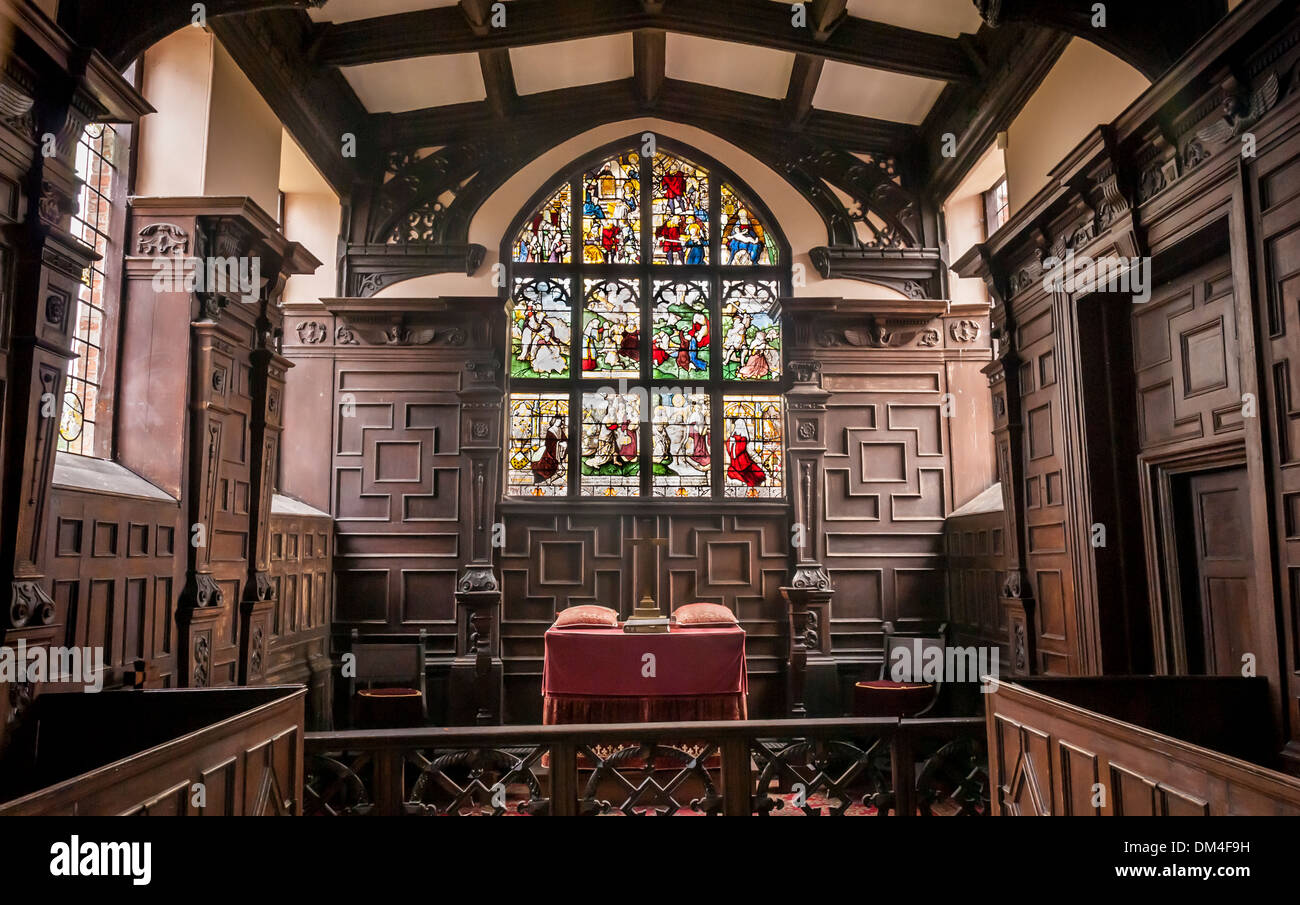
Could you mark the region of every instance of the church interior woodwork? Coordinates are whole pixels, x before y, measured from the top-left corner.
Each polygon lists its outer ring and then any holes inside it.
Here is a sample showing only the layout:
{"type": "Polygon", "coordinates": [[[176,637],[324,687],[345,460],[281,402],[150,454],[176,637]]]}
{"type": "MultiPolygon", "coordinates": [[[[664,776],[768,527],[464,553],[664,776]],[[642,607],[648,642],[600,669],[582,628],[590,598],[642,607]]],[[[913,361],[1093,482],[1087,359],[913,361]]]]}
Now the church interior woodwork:
{"type": "MultiPolygon", "coordinates": [[[[1285,0],[1174,0],[1102,5],[1073,0],[815,0],[207,1],[0,0],[0,578],[0,814],[647,814],[923,814],[1300,814],[1300,476],[1300,64],[1300,12],[1285,0]],[[595,722],[557,726],[556,632],[592,645],[591,670],[609,669],[599,631],[656,634],[709,638],[735,662],[699,664],[701,690],[641,702],[641,738],[612,737],[595,722]],[[891,670],[898,639],[970,659],[970,674],[904,681],[891,670]],[[876,699],[910,682],[934,691],[915,712],[876,699]],[[376,736],[348,732],[386,706],[406,717],[376,736]],[[626,790],[635,772],[667,796],[654,808],[626,790]],[[361,682],[416,662],[403,681],[361,682]],[[73,752],[78,725],[105,736],[73,752]],[[706,709],[733,694],[735,721],[706,709]],[[814,778],[815,807],[790,784],[814,778]]],[[[581,702],[577,713],[618,713],[619,690],[581,702]]]]}

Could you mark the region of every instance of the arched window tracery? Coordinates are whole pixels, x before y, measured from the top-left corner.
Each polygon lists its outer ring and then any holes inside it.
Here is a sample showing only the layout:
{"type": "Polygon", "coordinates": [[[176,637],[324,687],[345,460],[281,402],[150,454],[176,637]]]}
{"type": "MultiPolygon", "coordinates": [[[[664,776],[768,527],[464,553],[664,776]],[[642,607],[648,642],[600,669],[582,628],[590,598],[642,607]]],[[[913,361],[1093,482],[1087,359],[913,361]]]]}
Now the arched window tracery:
{"type": "Polygon", "coordinates": [[[691,150],[661,143],[647,156],[629,142],[582,163],[534,199],[503,244],[503,258],[509,261],[510,347],[506,497],[780,499],[785,494],[781,333],[777,301],[789,288],[789,249],[769,214],[726,169],[691,150]]]}

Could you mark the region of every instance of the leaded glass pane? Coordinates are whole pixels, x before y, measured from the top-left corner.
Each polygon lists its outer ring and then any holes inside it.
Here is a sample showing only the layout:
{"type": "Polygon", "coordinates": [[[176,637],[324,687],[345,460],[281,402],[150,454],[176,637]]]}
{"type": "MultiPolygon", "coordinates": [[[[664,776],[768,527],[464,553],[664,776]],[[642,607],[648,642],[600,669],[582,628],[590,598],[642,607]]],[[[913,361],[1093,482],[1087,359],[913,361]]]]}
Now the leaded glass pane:
{"type": "Polygon", "coordinates": [[[721,245],[722,264],[730,266],[775,265],[779,262],[779,255],[774,238],[764,229],[761,222],[739,198],[731,188],[724,183],[720,187],[721,245]]]}
{"type": "Polygon", "coordinates": [[[641,416],[639,394],[601,393],[583,393],[581,465],[581,496],[639,496],[639,424],[641,416]]]}
{"type": "Polygon", "coordinates": [[[513,261],[521,263],[571,263],[571,208],[572,195],[570,186],[567,182],[538,209],[520,231],[514,244],[513,261]]]}
{"type": "Polygon", "coordinates": [[[652,346],[655,379],[698,380],[707,379],[710,356],[710,325],[708,283],[702,280],[679,281],[657,280],[654,284],[654,304],[652,346]]]}
{"type": "Polygon", "coordinates": [[[710,397],[707,393],[687,394],[674,390],[656,391],[651,425],[652,433],[653,495],[660,497],[706,497],[710,495],[710,397]]]}
{"type": "Polygon", "coordinates": [[[669,155],[657,154],[653,161],[653,263],[699,265],[708,264],[709,234],[708,229],[709,193],[707,172],[669,155]]]}
{"type": "Polygon", "coordinates": [[[563,378],[569,376],[571,328],[570,294],[570,279],[516,279],[512,316],[512,349],[511,376],[518,378],[563,378]]]}
{"type": "Polygon", "coordinates": [[[510,397],[509,420],[510,425],[507,494],[517,496],[562,496],[567,494],[567,429],[569,418],[569,397],[557,394],[515,394],[510,397]]]}
{"type": "Polygon", "coordinates": [[[633,264],[641,261],[640,234],[641,229],[639,155],[633,152],[608,160],[585,174],[583,180],[583,259],[584,263],[633,264]]]}
{"type": "Polygon", "coordinates": [[[585,281],[585,300],[583,316],[582,367],[584,378],[634,378],[639,376],[641,318],[640,313],[639,283],[632,280],[589,280],[585,281]]]}
{"type": "Polygon", "coordinates": [[[723,344],[723,377],[728,380],[777,380],[781,372],[781,333],[776,311],[777,287],[776,281],[732,281],[724,284],[722,312],[723,344]]]}
{"type": "Polygon", "coordinates": [[[761,498],[781,497],[783,491],[783,459],[784,455],[782,401],[780,396],[723,396],[725,471],[724,492],[727,497],[761,498]]]}

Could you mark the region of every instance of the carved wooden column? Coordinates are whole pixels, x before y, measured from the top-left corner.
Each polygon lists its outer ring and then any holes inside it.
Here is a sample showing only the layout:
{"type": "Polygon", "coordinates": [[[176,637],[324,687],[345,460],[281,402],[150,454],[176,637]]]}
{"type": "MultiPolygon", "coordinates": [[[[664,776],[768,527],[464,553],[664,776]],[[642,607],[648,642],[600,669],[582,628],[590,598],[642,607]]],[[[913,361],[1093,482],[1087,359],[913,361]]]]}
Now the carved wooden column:
{"type": "MultiPolygon", "coordinates": [[[[0,612],[0,644],[24,639],[32,645],[49,643],[63,632],[58,621],[67,619],[48,594],[45,557],[52,476],[83,271],[98,257],[69,232],[81,185],[75,170],[76,150],[85,125],[92,120],[126,121],[148,110],[148,105],[97,57],[70,62],[72,49],[57,32],[41,26],[21,8],[0,9],[0,30],[6,37],[0,79],[4,102],[0,115],[0,227],[0,331],[0,396],[2,408],[0,462],[3,485],[0,489],[0,575],[9,594],[0,612]]],[[[28,700],[35,689],[24,688],[13,693],[28,700]]]]}
{"type": "Polygon", "coordinates": [[[273,587],[268,578],[270,505],[278,466],[286,360],[279,355],[279,294],[287,275],[312,272],[320,263],[300,246],[285,239],[274,220],[247,198],[194,198],[138,198],[133,201],[134,256],[128,262],[133,319],[125,326],[124,359],[136,347],[143,353],[119,397],[123,404],[159,414],[122,445],[123,463],[166,488],[177,487],[183,502],[182,542],[186,552],[186,582],[178,605],[180,681],[190,687],[257,681],[265,668],[265,650],[272,630],[273,587]],[[188,347],[188,381],[185,376],[186,356],[177,348],[149,349],[160,342],[188,347]],[[194,271],[194,279],[166,279],[194,271]],[[180,420],[188,421],[186,433],[175,429],[180,420]]]}
{"type": "Polygon", "coordinates": [[[500,647],[502,592],[493,564],[494,549],[505,543],[496,516],[501,469],[503,391],[500,382],[502,373],[500,360],[467,361],[463,374],[460,398],[463,440],[460,448],[468,463],[470,496],[469,561],[464,565],[457,583],[457,650],[451,670],[450,717],[455,724],[492,724],[502,722],[504,701],[504,668],[500,647]]]}
{"type": "Polygon", "coordinates": [[[285,604],[275,600],[275,588],[270,578],[271,558],[271,532],[270,528],[272,497],[276,488],[282,444],[284,385],[290,362],[278,352],[283,319],[279,304],[286,273],[281,269],[279,278],[269,285],[277,288],[261,302],[262,312],[257,325],[257,347],[251,355],[254,414],[251,424],[251,495],[256,504],[250,511],[249,536],[250,559],[246,590],[241,605],[242,626],[241,631],[240,684],[255,684],[265,676],[267,647],[274,627],[274,608],[285,604]]]}
{"type": "Polygon", "coordinates": [[[837,672],[830,648],[829,624],[831,600],[834,593],[830,577],[822,563],[825,541],[821,517],[822,466],[825,453],[826,403],[831,394],[821,387],[820,362],[804,359],[788,363],[795,383],[786,396],[788,421],[786,430],[789,474],[792,480],[794,512],[792,539],[796,563],[788,585],[780,589],[787,604],[790,638],[787,673],[787,713],[794,717],[808,716],[810,700],[814,712],[835,712],[837,672]]]}

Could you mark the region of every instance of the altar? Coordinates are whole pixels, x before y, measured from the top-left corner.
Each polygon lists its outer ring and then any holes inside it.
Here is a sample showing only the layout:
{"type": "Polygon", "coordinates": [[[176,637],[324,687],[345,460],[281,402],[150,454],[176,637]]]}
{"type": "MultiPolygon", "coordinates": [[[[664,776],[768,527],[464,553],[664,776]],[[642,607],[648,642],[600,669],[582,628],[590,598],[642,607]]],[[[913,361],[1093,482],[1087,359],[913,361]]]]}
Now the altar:
{"type": "Polygon", "coordinates": [[[737,625],[722,627],[686,627],[673,625],[668,632],[657,634],[627,633],[615,627],[553,628],[546,632],[542,690],[544,698],[543,722],[549,724],[649,722],[705,720],[739,720],[747,718],[747,679],[745,661],[745,632],[737,625]]]}

